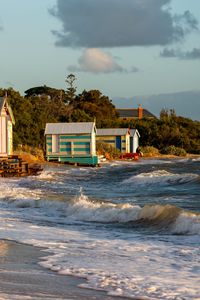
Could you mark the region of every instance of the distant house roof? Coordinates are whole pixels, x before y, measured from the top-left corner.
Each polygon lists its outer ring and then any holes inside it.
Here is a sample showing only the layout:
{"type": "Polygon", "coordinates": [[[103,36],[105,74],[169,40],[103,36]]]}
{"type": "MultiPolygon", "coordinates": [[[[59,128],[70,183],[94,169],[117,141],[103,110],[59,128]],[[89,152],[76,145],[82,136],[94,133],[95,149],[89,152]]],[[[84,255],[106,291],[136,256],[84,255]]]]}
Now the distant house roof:
{"type": "Polygon", "coordinates": [[[110,128],[106,129],[97,129],[97,134],[95,135],[100,136],[121,136],[125,135],[129,133],[129,129],[127,128],[110,128]]]}
{"type": "Polygon", "coordinates": [[[81,134],[92,133],[95,129],[95,123],[93,122],[77,122],[75,123],[47,123],[46,126],[45,131],[45,135],[48,134],[81,134]]]}
{"type": "Polygon", "coordinates": [[[142,108],[128,108],[126,109],[116,109],[119,114],[119,117],[122,118],[146,118],[144,117],[149,118],[156,118],[156,116],[154,115],[146,109],[142,108]],[[138,111],[139,109],[142,110],[142,116],[140,115],[139,117],[138,111]]]}
{"type": "Polygon", "coordinates": [[[7,98],[5,97],[0,97],[0,115],[3,109],[5,104],[6,104],[7,111],[10,117],[13,124],[15,124],[15,121],[12,110],[10,106],[7,101],[7,98]]]}

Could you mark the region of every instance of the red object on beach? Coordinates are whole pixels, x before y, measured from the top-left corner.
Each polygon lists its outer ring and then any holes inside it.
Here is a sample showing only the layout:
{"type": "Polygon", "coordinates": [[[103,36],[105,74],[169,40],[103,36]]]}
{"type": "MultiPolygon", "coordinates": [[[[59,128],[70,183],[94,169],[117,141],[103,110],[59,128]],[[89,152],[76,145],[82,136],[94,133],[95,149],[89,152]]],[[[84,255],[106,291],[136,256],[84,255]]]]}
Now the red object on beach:
{"type": "Polygon", "coordinates": [[[121,154],[120,158],[123,159],[131,159],[138,160],[139,156],[137,153],[124,153],[126,154],[121,154]]]}

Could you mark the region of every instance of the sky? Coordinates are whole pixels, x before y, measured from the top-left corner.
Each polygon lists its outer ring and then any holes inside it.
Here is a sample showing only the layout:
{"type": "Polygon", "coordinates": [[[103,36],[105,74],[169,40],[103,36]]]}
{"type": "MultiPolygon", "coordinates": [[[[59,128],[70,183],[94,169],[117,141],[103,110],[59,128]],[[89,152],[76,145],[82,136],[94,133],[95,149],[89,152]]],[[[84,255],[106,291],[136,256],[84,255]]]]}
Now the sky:
{"type": "Polygon", "coordinates": [[[75,74],[76,80],[77,92],[81,93],[84,89],[88,90],[97,89],[110,98],[119,107],[135,107],[140,103],[157,115],[160,108],[170,105],[183,115],[200,120],[200,6],[200,0],[42,0],[0,0],[0,68],[1,72],[0,81],[0,88],[7,88],[12,87],[23,95],[25,90],[37,86],[45,85],[60,89],[67,89],[65,78],[71,73],[75,74]]]}

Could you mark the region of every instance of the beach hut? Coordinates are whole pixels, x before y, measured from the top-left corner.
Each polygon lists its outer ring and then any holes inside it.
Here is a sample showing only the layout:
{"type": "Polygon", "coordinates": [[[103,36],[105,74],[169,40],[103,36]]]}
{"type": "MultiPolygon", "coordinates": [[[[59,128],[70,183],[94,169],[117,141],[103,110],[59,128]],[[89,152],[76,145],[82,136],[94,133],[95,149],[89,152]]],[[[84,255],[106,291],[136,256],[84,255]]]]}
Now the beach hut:
{"type": "Polygon", "coordinates": [[[135,153],[137,148],[139,144],[139,138],[140,136],[138,130],[134,129],[124,128],[109,128],[107,129],[97,129],[97,133],[96,138],[97,141],[101,141],[107,143],[111,145],[122,153],[135,153]]]}
{"type": "Polygon", "coordinates": [[[7,156],[12,154],[13,148],[13,134],[12,127],[15,122],[14,119],[12,111],[10,105],[8,104],[7,97],[0,97],[0,157],[7,157],[7,156]]]}
{"type": "Polygon", "coordinates": [[[130,153],[136,153],[136,149],[137,149],[139,145],[139,141],[140,135],[137,129],[130,129],[130,153]]]}
{"type": "Polygon", "coordinates": [[[46,150],[46,159],[49,161],[56,161],[84,165],[98,165],[98,158],[96,154],[96,127],[94,122],[78,122],[76,123],[47,123],[45,128],[46,150]]]}
{"type": "Polygon", "coordinates": [[[96,140],[99,141],[110,144],[112,146],[117,149],[122,153],[129,153],[130,151],[130,130],[127,128],[109,128],[107,129],[97,129],[97,131],[96,140]]]}

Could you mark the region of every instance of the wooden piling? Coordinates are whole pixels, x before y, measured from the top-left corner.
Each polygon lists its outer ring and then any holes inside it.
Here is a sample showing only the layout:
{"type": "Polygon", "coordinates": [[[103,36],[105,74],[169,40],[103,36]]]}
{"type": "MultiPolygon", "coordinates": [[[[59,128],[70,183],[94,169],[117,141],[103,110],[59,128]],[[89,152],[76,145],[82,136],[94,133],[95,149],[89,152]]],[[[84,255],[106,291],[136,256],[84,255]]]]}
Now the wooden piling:
{"type": "Polygon", "coordinates": [[[16,155],[12,155],[14,156],[8,156],[7,158],[3,157],[0,157],[0,177],[19,177],[33,175],[39,175],[42,171],[43,170],[40,164],[35,164],[37,163],[29,164],[28,162],[21,160],[23,159],[16,155]]]}

